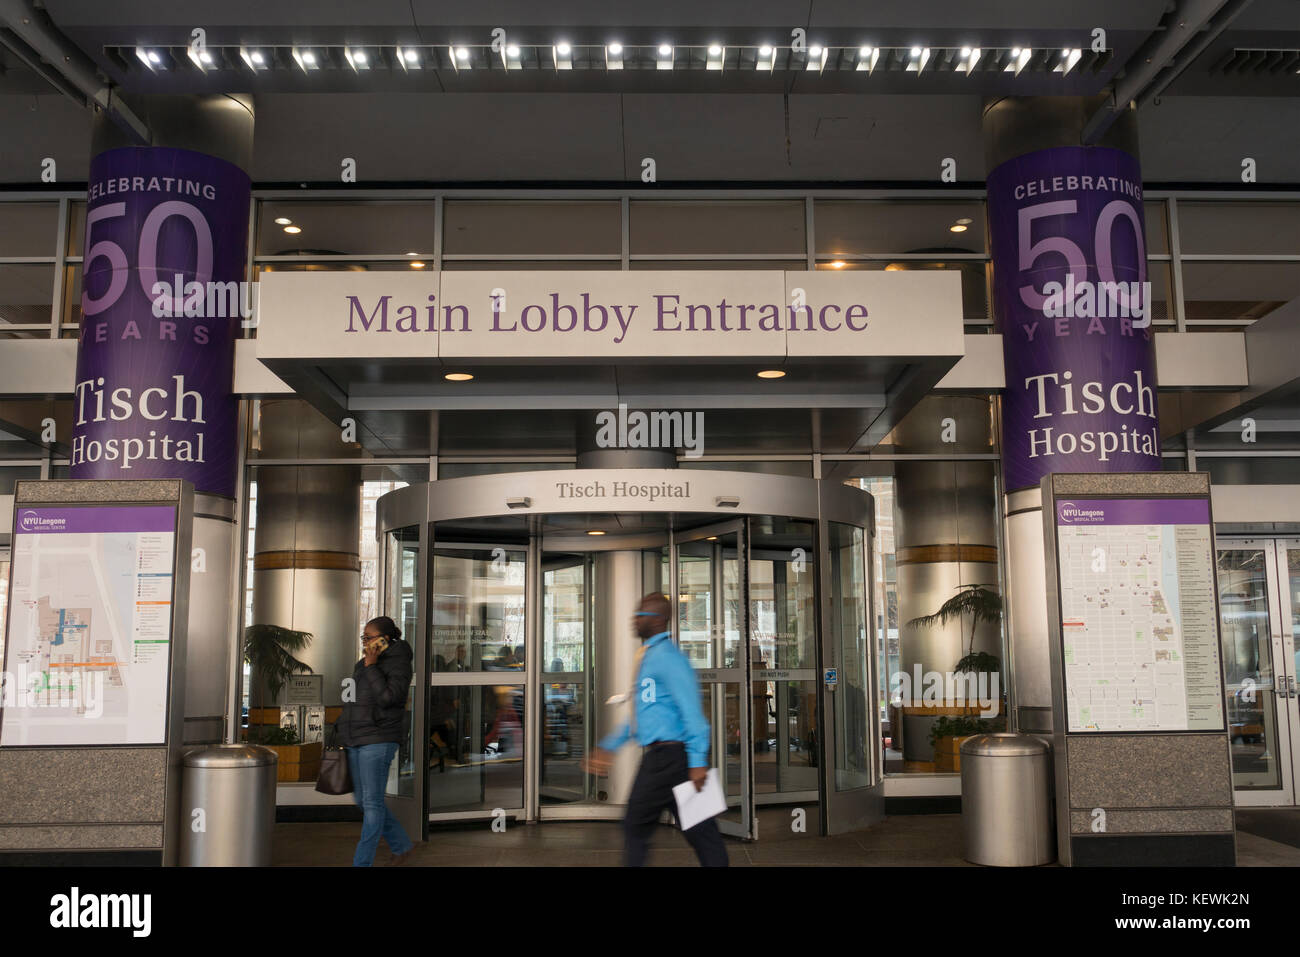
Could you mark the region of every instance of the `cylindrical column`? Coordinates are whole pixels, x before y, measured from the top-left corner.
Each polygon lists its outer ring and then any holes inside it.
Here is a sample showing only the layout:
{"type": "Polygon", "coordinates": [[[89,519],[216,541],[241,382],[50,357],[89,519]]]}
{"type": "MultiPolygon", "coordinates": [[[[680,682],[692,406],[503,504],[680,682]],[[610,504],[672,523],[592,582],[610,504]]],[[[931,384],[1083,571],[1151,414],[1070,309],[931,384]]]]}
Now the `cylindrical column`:
{"type": "MultiPolygon", "coordinates": [[[[596,553],[594,580],[599,585],[596,596],[593,664],[595,742],[632,716],[634,705],[632,697],[620,705],[605,704],[611,697],[631,693],[635,680],[632,670],[639,642],[632,629],[632,623],[642,595],[642,555],[634,549],[596,553]]],[[[637,748],[629,745],[617,751],[603,789],[607,803],[625,804],[638,768],[640,756],[637,748]]]]}
{"type": "MultiPolygon", "coordinates": [[[[929,737],[931,725],[941,716],[982,710],[978,701],[967,700],[965,684],[959,701],[956,682],[946,679],[965,655],[981,652],[1002,658],[1000,626],[995,622],[980,622],[972,628],[971,615],[928,626],[910,624],[913,619],[933,614],[965,585],[983,585],[997,592],[999,580],[993,464],[986,461],[900,461],[895,465],[896,554],[899,637],[899,674],[892,683],[904,696],[901,707],[904,760],[911,769],[925,769],[935,759],[929,737]]],[[[892,444],[899,452],[981,451],[989,449],[991,426],[989,400],[977,397],[945,396],[925,398],[894,431],[892,444]]],[[[983,710],[994,710],[1001,688],[996,671],[983,681],[989,697],[983,710]]]]}
{"type": "MultiPolygon", "coordinates": [[[[269,466],[258,469],[253,588],[254,622],[310,632],[314,637],[308,648],[296,656],[323,677],[324,704],[337,705],[341,700],[341,683],[360,656],[359,590],[360,470],[357,466],[269,466]]],[[[339,427],[300,400],[262,400],[259,432],[264,456],[337,458],[357,454],[342,443],[339,427]]],[[[273,704],[266,695],[261,675],[253,674],[250,701],[255,706],[273,704]]]]}
{"type": "Polygon", "coordinates": [[[1136,121],[1132,110],[1120,117],[1097,146],[1080,146],[1081,133],[1100,98],[1003,98],[986,105],[984,121],[990,236],[994,273],[993,305],[1004,352],[1006,386],[1001,399],[1001,439],[1009,590],[1009,633],[1018,728],[1025,731],[1049,731],[1051,702],[1046,639],[1045,576],[1039,481],[1050,472],[1158,471],[1161,467],[1155,368],[1136,121]]]}
{"type": "Polygon", "coordinates": [[[73,479],[182,478],[195,485],[187,646],[185,743],[220,742],[227,703],[228,652],[236,631],[231,596],[236,550],[235,501],[239,405],[232,393],[234,343],[240,329],[245,273],[254,117],[251,101],[225,96],[162,96],[140,98],[138,110],[153,134],[153,147],[131,146],[102,111],[94,117],[83,265],[82,322],[78,348],[70,468],[73,479]]]}

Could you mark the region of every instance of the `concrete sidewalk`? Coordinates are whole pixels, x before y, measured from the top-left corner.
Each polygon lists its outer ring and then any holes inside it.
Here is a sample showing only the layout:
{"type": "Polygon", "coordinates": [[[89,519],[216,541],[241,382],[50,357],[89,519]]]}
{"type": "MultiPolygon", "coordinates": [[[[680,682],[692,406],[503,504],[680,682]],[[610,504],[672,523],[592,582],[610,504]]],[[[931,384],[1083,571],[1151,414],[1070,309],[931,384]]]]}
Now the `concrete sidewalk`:
{"type": "MultiPolygon", "coordinates": [[[[790,833],[786,815],[778,809],[760,812],[759,842],[727,841],[732,866],[972,866],[961,858],[962,839],[960,814],[894,816],[866,830],[828,837],[790,833]]],[[[487,824],[434,827],[427,843],[417,847],[411,866],[619,866],[622,859],[622,831],[617,823],[556,821],[537,824],[511,824],[504,833],[493,832],[487,824]]],[[[278,866],[344,866],[350,864],[361,824],[351,823],[279,823],[274,833],[273,863],[278,866]]],[[[1300,866],[1300,849],[1238,830],[1238,862],[1240,866],[1300,866]]],[[[695,866],[695,857],[680,834],[666,825],[653,838],[651,866],[695,866]]],[[[382,843],[375,864],[384,865],[391,856],[382,843]]]]}

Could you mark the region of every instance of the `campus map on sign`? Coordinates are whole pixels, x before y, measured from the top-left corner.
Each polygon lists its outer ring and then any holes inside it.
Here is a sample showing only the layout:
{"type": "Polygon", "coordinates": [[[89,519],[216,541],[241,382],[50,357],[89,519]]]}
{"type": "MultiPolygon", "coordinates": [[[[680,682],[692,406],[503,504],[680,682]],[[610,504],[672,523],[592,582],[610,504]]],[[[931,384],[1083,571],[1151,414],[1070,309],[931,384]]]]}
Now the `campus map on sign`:
{"type": "Polygon", "coordinates": [[[1069,732],[1222,730],[1224,720],[1208,500],[1202,499],[1079,499],[1055,503],[1060,583],[1062,653],[1069,732]]]}
{"type": "Polygon", "coordinates": [[[5,653],[4,689],[0,704],[0,746],[150,744],[165,743],[172,614],[175,512],[167,506],[116,506],[16,508],[12,553],[12,597],[5,653]]]}

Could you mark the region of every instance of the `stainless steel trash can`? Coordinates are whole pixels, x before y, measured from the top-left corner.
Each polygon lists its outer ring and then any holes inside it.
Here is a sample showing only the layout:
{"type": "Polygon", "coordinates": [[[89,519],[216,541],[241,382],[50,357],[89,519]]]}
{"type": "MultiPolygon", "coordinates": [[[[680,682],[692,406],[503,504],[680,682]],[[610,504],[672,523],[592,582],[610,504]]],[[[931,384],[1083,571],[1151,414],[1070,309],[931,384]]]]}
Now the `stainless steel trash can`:
{"type": "Polygon", "coordinates": [[[269,866],[271,862],[272,838],[276,806],[277,754],[268,748],[246,744],[220,744],[197,748],[182,757],[182,807],[180,817],[180,865],[185,866],[269,866]]]}
{"type": "Polygon", "coordinates": [[[1051,799],[1052,756],[1050,746],[1039,738],[1015,733],[989,733],[968,738],[960,747],[961,758],[962,807],[965,859],[973,863],[991,866],[1030,866],[1050,863],[1056,858],[1051,799]]]}

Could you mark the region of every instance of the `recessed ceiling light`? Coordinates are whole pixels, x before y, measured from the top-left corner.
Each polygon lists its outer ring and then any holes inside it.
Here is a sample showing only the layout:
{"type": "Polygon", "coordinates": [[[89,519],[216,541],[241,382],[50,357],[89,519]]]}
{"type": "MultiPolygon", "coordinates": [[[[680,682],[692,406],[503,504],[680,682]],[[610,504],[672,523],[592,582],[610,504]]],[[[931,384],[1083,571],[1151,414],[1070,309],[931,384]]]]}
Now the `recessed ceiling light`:
{"type": "Polygon", "coordinates": [[[559,55],[564,56],[570,55],[571,47],[569,43],[562,41],[556,44],[556,51],[559,55]]]}
{"type": "Polygon", "coordinates": [[[292,234],[297,234],[301,232],[301,227],[294,225],[288,225],[284,227],[284,232],[292,234]]]}
{"type": "Polygon", "coordinates": [[[1014,58],[1018,58],[1021,54],[1021,48],[1016,47],[1011,50],[1011,56],[1014,58]]]}
{"type": "Polygon", "coordinates": [[[611,54],[616,56],[622,54],[623,50],[622,44],[618,42],[611,42],[608,46],[608,52],[611,54]]]}
{"type": "Polygon", "coordinates": [[[417,51],[408,49],[403,52],[403,59],[408,63],[414,63],[418,61],[419,55],[417,51]]]}
{"type": "Polygon", "coordinates": [[[509,57],[516,58],[520,56],[520,48],[516,45],[512,44],[507,46],[506,52],[509,57]]]}
{"type": "Polygon", "coordinates": [[[955,233],[959,233],[963,232],[967,230],[967,226],[959,223],[949,226],[950,231],[955,233]]]}
{"type": "Polygon", "coordinates": [[[302,53],[301,57],[304,62],[310,65],[316,63],[316,57],[313,51],[307,50],[302,53]]]}
{"type": "Polygon", "coordinates": [[[355,62],[362,64],[366,64],[368,60],[367,54],[363,50],[353,51],[352,55],[355,62]]]}
{"type": "Polygon", "coordinates": [[[822,53],[822,47],[815,44],[809,48],[809,56],[813,58],[820,57],[822,53]]]}
{"type": "Polygon", "coordinates": [[[418,253],[413,251],[409,251],[405,254],[409,257],[415,257],[419,254],[418,253]]]}
{"type": "Polygon", "coordinates": [[[278,217],[273,221],[278,225],[283,225],[281,226],[290,225],[293,221],[287,217],[278,217]]]}
{"type": "Polygon", "coordinates": [[[969,57],[971,53],[971,48],[967,47],[963,47],[961,50],[961,57],[969,57]]]}
{"type": "Polygon", "coordinates": [[[449,373],[444,376],[446,380],[459,382],[472,380],[474,377],[472,374],[460,372],[461,373],[449,373]]]}
{"type": "Polygon", "coordinates": [[[770,45],[765,44],[760,47],[758,52],[761,57],[767,57],[772,55],[773,50],[770,45]]]}
{"type": "Polygon", "coordinates": [[[862,45],[859,50],[859,57],[865,58],[871,55],[872,49],[869,45],[862,45]]]}
{"type": "Polygon", "coordinates": [[[709,46],[708,51],[709,55],[714,57],[719,56],[722,52],[722,47],[716,43],[709,46]]]}
{"type": "Polygon", "coordinates": [[[963,225],[967,225],[971,224],[973,220],[967,217],[956,219],[956,223],[963,225]]]}
{"type": "Polygon", "coordinates": [[[890,263],[886,265],[884,272],[885,271],[902,271],[906,268],[904,266],[898,263],[890,263]]]}
{"type": "Polygon", "coordinates": [[[593,530],[588,530],[586,534],[590,536],[602,536],[606,534],[605,530],[591,529],[593,530]]]}
{"type": "Polygon", "coordinates": [[[157,64],[161,63],[161,58],[159,54],[155,51],[149,51],[147,55],[150,63],[157,64]]]}
{"type": "Polygon", "coordinates": [[[836,260],[829,263],[830,268],[837,269],[842,269],[846,267],[847,263],[842,260],[836,260]]]}
{"type": "Polygon", "coordinates": [[[421,269],[425,268],[425,263],[421,261],[413,261],[409,263],[410,268],[417,269],[421,269]]]}
{"type": "Polygon", "coordinates": [[[252,62],[259,65],[263,63],[265,58],[261,51],[252,51],[250,54],[250,58],[252,62]]]}
{"type": "Polygon", "coordinates": [[[468,49],[464,47],[460,47],[455,50],[456,59],[463,61],[469,59],[469,53],[468,49]]]}
{"type": "Polygon", "coordinates": [[[757,373],[758,377],[766,379],[775,379],[785,377],[786,372],[782,370],[764,370],[757,373]]]}
{"type": "Polygon", "coordinates": [[[673,51],[673,47],[667,43],[659,45],[658,52],[661,57],[666,57],[671,55],[673,51]]]}
{"type": "Polygon", "coordinates": [[[206,64],[213,64],[213,58],[210,52],[205,50],[198,55],[201,61],[206,64]]]}

